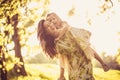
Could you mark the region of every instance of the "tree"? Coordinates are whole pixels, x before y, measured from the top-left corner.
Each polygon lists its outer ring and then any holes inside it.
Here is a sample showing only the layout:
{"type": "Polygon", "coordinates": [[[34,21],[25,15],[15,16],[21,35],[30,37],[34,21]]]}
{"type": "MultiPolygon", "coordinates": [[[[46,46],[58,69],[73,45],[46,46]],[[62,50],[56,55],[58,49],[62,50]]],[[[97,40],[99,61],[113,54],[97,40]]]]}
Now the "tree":
{"type": "Polygon", "coordinates": [[[15,72],[19,73],[21,75],[26,76],[27,74],[24,67],[24,62],[21,54],[21,50],[20,41],[18,33],[17,24],[18,26],[18,14],[16,14],[12,16],[12,23],[11,21],[13,28],[14,26],[14,31],[13,40],[15,45],[14,49],[15,47],[15,57],[19,59],[19,63],[16,63],[14,66],[14,68],[15,72]],[[21,64],[20,65],[20,63],[21,63],[21,64]]]}
{"type": "Polygon", "coordinates": [[[1,80],[7,80],[7,71],[5,65],[5,54],[3,50],[3,46],[1,44],[0,46],[0,72],[1,80]]]}
{"type": "MultiPolygon", "coordinates": [[[[25,43],[28,38],[31,34],[32,34],[31,32],[27,31],[27,28],[31,27],[36,19],[36,17],[38,17],[37,20],[38,19],[43,16],[45,16],[45,15],[47,11],[47,10],[43,8],[45,8],[46,7],[44,6],[49,4],[49,0],[40,0],[39,2],[43,3],[44,4],[39,7],[36,8],[38,9],[44,9],[43,12],[38,16],[39,15],[36,15],[36,14],[33,9],[29,9],[27,6],[30,1],[31,0],[2,0],[0,3],[0,23],[2,24],[0,24],[2,31],[3,32],[7,34],[8,38],[7,37],[8,42],[6,42],[6,44],[10,44],[13,40],[14,44],[14,48],[13,49],[15,53],[15,57],[16,57],[18,61],[15,64],[13,70],[14,68],[14,71],[21,75],[26,76],[27,74],[25,70],[23,58],[21,54],[21,47],[26,46],[26,44],[25,43]],[[24,8],[25,12],[23,14],[20,12],[20,8],[24,8]],[[23,23],[22,25],[18,25],[18,23],[23,23]],[[25,37],[23,37],[21,39],[21,35],[25,37]],[[23,31],[23,33],[19,33],[22,31],[23,31]],[[25,35],[25,34],[30,35],[28,36],[25,35]],[[26,40],[24,41],[21,40],[26,40]],[[20,41],[22,42],[21,44],[20,41]],[[35,15],[33,15],[34,13],[35,15]]],[[[10,50],[7,50],[9,51],[5,53],[9,53],[10,50]]],[[[39,0],[35,0],[33,1],[37,1],[39,0]]]]}
{"type": "MultiPolygon", "coordinates": [[[[27,2],[27,0],[2,0],[0,4],[1,4],[0,7],[0,11],[1,9],[0,14],[0,19],[1,17],[0,21],[2,21],[0,25],[2,25],[3,31],[6,35],[7,37],[8,35],[8,39],[8,40],[12,40],[9,36],[12,36],[13,35],[14,37],[13,42],[14,40],[15,45],[14,50],[15,48],[15,56],[18,58],[20,58],[20,62],[23,63],[24,63],[22,57],[21,53],[21,49],[19,41],[19,37],[17,29],[18,19],[18,14],[16,14],[17,12],[18,7],[24,6],[27,2]],[[14,31],[14,34],[8,33],[11,32],[14,31]],[[10,18],[12,15],[12,19],[10,18]],[[10,28],[10,32],[9,29],[6,28],[10,28]],[[9,25],[13,24],[12,25],[12,26],[9,25]]],[[[14,68],[17,73],[18,68],[19,70],[21,71],[19,71],[21,75],[26,76],[27,74],[24,68],[24,64],[17,66],[19,65],[15,64],[14,68]]],[[[3,58],[5,57],[2,57],[1,62],[2,65],[3,63],[3,58]]],[[[9,42],[5,42],[5,41],[3,42],[7,44],[6,45],[10,43],[9,42]]],[[[1,47],[6,46],[4,45],[5,44],[1,45],[1,47]]],[[[4,36],[3,39],[5,40],[4,36]]],[[[4,66],[5,65],[1,66],[4,67],[4,66]]],[[[3,75],[6,76],[6,74],[3,75]]],[[[4,80],[6,80],[5,77],[4,80]]],[[[1,73],[2,75],[2,72],[1,73]]],[[[3,77],[2,78],[3,80],[3,77]]]]}

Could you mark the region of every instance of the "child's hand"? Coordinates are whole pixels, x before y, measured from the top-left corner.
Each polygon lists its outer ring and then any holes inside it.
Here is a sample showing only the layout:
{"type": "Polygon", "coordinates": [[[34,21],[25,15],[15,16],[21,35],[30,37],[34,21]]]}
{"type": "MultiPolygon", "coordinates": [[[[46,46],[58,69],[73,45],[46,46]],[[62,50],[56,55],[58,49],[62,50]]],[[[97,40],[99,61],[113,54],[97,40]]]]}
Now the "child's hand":
{"type": "Polygon", "coordinates": [[[102,65],[105,72],[107,72],[109,69],[109,67],[105,64],[103,65],[102,65]]]}
{"type": "Polygon", "coordinates": [[[70,28],[66,23],[62,28],[58,29],[57,30],[59,34],[57,38],[55,39],[56,41],[60,39],[70,28]]]}

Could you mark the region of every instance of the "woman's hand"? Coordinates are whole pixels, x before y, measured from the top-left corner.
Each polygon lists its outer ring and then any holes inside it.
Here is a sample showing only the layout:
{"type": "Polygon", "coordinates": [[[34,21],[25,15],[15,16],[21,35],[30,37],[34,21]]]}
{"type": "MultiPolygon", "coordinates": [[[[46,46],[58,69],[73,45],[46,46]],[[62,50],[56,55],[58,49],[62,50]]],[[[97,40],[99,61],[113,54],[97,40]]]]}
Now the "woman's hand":
{"type": "Polygon", "coordinates": [[[57,79],[59,80],[66,80],[64,76],[59,78],[57,79]]]}
{"type": "MultiPolygon", "coordinates": [[[[58,80],[66,80],[64,76],[64,68],[60,67],[60,77],[58,78],[58,80]]],[[[61,62],[60,62],[60,65],[61,65],[61,62]]],[[[62,58],[61,58],[62,59],[62,58]]],[[[61,60],[60,61],[61,61],[61,60]]]]}

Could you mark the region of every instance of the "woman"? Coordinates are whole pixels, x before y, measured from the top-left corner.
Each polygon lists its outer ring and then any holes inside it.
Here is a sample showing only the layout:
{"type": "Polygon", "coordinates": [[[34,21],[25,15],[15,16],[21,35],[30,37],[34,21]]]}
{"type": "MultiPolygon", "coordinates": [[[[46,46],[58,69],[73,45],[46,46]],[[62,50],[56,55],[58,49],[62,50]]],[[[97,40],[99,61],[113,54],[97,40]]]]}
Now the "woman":
{"type": "Polygon", "coordinates": [[[102,64],[104,71],[108,71],[110,69],[107,66],[98,55],[90,46],[89,39],[91,34],[90,32],[83,29],[79,29],[71,27],[65,22],[61,20],[57,14],[53,13],[51,13],[47,15],[46,20],[41,20],[38,25],[38,34],[37,36],[41,43],[41,45],[46,54],[52,58],[56,57],[59,58],[60,62],[60,75],[59,80],[65,80],[64,74],[64,70],[65,68],[68,69],[68,79],[71,80],[94,80],[92,68],[91,57],[94,57],[102,64]]]}

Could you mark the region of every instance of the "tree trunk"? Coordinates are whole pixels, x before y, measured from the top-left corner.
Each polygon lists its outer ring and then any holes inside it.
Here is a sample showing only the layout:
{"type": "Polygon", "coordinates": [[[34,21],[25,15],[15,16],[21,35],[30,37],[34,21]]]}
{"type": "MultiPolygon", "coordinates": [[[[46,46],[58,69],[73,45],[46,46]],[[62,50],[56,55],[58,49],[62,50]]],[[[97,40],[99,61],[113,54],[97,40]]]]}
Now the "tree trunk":
{"type": "Polygon", "coordinates": [[[0,67],[1,65],[0,70],[1,75],[0,76],[1,76],[1,80],[7,80],[7,71],[4,64],[3,64],[5,60],[4,54],[2,50],[2,46],[0,46],[0,67]]]}
{"type": "Polygon", "coordinates": [[[16,63],[14,66],[14,68],[15,72],[21,75],[26,76],[27,76],[26,69],[25,71],[24,63],[21,53],[21,46],[19,42],[20,42],[20,39],[19,38],[17,26],[18,22],[18,14],[15,14],[12,18],[12,25],[14,28],[14,33],[13,40],[15,45],[14,50],[15,48],[15,57],[20,59],[19,60],[20,63],[16,63]],[[21,63],[23,64],[20,64],[21,63]]]}

